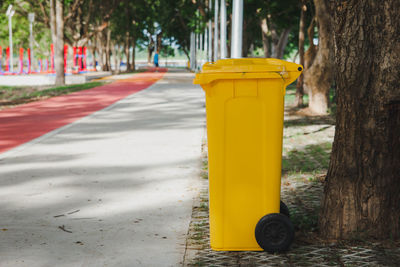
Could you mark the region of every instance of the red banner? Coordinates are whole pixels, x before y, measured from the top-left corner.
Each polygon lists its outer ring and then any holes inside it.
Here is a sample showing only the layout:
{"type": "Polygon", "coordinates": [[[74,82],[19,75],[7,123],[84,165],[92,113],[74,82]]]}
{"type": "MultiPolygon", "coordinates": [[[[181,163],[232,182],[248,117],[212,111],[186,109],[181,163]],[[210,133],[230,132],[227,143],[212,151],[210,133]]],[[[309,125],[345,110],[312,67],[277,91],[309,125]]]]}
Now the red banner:
{"type": "Polygon", "coordinates": [[[30,48],[27,49],[28,61],[28,72],[29,74],[32,73],[31,64],[31,53],[30,48]]]}
{"type": "Polygon", "coordinates": [[[75,69],[76,65],[76,57],[77,47],[73,47],[73,69],[75,69]]]}
{"type": "Polygon", "coordinates": [[[2,71],[2,48],[0,45],[0,71],[2,71]]]}
{"type": "Polygon", "coordinates": [[[6,71],[9,72],[10,70],[10,49],[8,46],[6,49],[6,71]]]}
{"type": "Polygon", "coordinates": [[[82,71],[82,47],[78,47],[78,65],[79,71],[82,71]]]}
{"type": "Polygon", "coordinates": [[[66,74],[67,70],[67,63],[68,49],[68,45],[64,45],[64,71],[66,74]]]}
{"type": "Polygon", "coordinates": [[[20,64],[19,74],[22,74],[23,72],[23,62],[24,50],[25,49],[21,48],[19,50],[19,66],[20,64]]]}
{"type": "Polygon", "coordinates": [[[87,47],[83,47],[83,70],[86,71],[87,69],[87,47]]]}
{"type": "Polygon", "coordinates": [[[54,72],[54,44],[51,44],[51,48],[50,46],[51,50],[51,72],[54,72]]]}

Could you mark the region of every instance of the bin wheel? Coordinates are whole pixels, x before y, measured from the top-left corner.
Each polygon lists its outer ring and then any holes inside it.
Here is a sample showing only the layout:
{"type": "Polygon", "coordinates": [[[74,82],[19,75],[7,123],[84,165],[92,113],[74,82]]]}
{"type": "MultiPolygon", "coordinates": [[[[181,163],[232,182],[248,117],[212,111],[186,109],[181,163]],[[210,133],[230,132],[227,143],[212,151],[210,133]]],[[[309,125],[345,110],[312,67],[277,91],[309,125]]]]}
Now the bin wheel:
{"type": "Polygon", "coordinates": [[[290,213],[288,208],[286,204],[282,201],[280,201],[280,213],[288,217],[289,219],[290,217],[290,213]]]}
{"type": "Polygon", "coordinates": [[[283,252],[288,250],[293,241],[294,237],[294,229],[293,225],[288,217],[282,214],[273,213],[263,216],[259,221],[256,226],[255,231],[255,235],[257,243],[266,251],[271,253],[278,252],[283,252]]]}

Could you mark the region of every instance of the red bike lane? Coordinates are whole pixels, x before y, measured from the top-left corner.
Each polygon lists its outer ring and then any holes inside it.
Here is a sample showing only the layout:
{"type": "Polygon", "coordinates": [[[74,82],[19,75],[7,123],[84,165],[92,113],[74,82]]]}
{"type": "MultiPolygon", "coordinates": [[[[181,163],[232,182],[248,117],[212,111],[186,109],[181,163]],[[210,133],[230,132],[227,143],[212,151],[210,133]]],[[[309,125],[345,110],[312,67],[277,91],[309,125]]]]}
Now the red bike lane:
{"type": "Polygon", "coordinates": [[[149,71],[132,75],[132,76],[126,79],[119,80],[113,83],[61,96],[51,98],[18,106],[0,111],[0,154],[41,136],[56,129],[71,123],[75,121],[107,107],[116,102],[130,95],[147,88],[164,76],[166,69],[159,68],[159,72],[149,71]]]}

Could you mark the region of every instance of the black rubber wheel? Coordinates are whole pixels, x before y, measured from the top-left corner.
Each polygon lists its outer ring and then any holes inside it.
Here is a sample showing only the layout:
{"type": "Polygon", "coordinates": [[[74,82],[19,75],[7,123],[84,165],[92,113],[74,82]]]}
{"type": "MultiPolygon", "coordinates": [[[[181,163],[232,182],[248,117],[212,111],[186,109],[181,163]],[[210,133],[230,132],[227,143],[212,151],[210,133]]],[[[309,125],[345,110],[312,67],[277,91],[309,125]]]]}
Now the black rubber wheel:
{"type": "Polygon", "coordinates": [[[286,204],[282,201],[280,201],[280,213],[288,217],[289,219],[290,217],[290,213],[288,208],[286,204]]]}
{"type": "Polygon", "coordinates": [[[288,250],[293,241],[294,237],[294,229],[293,225],[288,217],[282,214],[273,213],[265,216],[260,219],[256,226],[255,231],[255,236],[258,244],[266,251],[271,253],[278,252],[283,252],[288,250]]]}

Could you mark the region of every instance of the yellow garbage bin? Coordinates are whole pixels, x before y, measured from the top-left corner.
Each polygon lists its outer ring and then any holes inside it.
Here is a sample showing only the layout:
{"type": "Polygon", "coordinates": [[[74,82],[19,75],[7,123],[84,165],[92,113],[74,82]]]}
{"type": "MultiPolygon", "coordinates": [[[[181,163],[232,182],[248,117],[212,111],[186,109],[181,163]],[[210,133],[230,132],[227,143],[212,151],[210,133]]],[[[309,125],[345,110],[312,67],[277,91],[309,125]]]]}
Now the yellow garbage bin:
{"type": "Polygon", "coordinates": [[[303,66],[277,59],[243,58],[241,59],[225,59],[212,63],[206,63],[194,79],[194,84],[200,84],[204,90],[206,97],[209,173],[209,199],[210,241],[212,249],[228,251],[255,250],[265,250],[271,252],[287,251],[294,238],[293,226],[290,221],[287,207],[280,200],[282,146],[284,99],[286,86],[293,82],[302,72],[303,66]]]}

